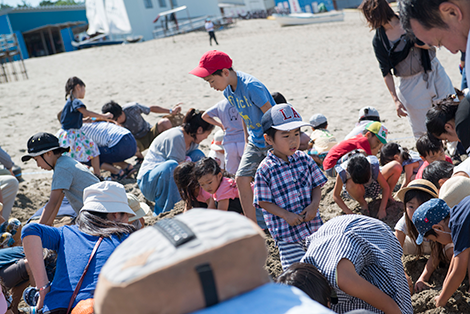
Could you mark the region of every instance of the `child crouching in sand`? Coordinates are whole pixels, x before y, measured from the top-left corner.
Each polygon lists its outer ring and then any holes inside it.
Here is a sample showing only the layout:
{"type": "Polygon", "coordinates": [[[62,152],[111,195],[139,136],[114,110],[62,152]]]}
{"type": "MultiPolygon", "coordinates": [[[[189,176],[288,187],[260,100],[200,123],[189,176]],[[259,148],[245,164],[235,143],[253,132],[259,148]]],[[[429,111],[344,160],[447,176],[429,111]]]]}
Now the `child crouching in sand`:
{"type": "Polygon", "coordinates": [[[414,180],[418,170],[424,161],[420,157],[418,152],[410,151],[406,148],[402,148],[399,144],[395,143],[388,143],[382,147],[380,153],[380,165],[383,167],[382,172],[392,171],[394,172],[393,176],[398,179],[403,171],[405,174],[405,179],[402,187],[406,187],[413,180],[414,180]]]}
{"type": "Polygon", "coordinates": [[[200,187],[210,194],[211,194],[216,204],[216,208],[220,210],[230,211],[234,211],[239,213],[243,213],[240,202],[239,195],[236,183],[234,179],[225,176],[217,162],[212,157],[205,157],[196,163],[194,171],[194,179],[199,183],[200,187]]]}
{"type": "Polygon", "coordinates": [[[185,204],[185,211],[194,208],[216,208],[211,194],[202,189],[197,181],[194,177],[193,172],[194,174],[195,162],[184,162],[176,167],[174,170],[174,180],[178,189],[180,195],[185,204]]]}

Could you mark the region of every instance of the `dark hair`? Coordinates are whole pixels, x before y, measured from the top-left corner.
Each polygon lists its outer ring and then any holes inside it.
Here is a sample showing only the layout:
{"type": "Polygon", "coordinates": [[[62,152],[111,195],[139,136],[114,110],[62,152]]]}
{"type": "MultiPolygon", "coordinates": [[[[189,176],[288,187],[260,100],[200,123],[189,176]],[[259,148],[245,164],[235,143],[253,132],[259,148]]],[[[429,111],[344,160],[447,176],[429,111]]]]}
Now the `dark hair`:
{"type": "Polygon", "coordinates": [[[276,133],[278,130],[271,127],[272,128],[267,129],[264,133],[272,139],[274,140],[274,137],[276,133]]]}
{"type": "Polygon", "coordinates": [[[70,148],[69,147],[65,148],[63,147],[59,147],[61,148],[57,148],[53,150],[52,151],[54,155],[62,155],[62,154],[70,151],[70,148]]]}
{"type": "MultiPolygon", "coordinates": [[[[447,260],[447,257],[444,251],[444,247],[441,243],[434,241],[430,241],[431,245],[431,256],[435,257],[434,258],[433,262],[434,260],[433,266],[436,267],[438,266],[440,261],[451,262],[447,260]]],[[[425,239],[426,238],[431,235],[437,237],[438,235],[435,230],[432,227],[431,229],[427,231],[424,235],[425,239]]],[[[442,220],[448,220],[450,219],[450,215],[448,215],[442,220]]]]}
{"type": "Polygon", "coordinates": [[[220,167],[216,160],[210,157],[205,157],[201,159],[195,164],[194,171],[194,177],[197,181],[198,180],[203,176],[209,174],[216,175],[222,172],[220,167]]]}
{"type": "Polygon", "coordinates": [[[130,224],[116,221],[109,220],[107,217],[107,213],[102,213],[85,210],[82,210],[79,214],[76,219],[76,224],[80,231],[92,236],[109,237],[116,235],[120,237],[126,234],[130,234],[136,230],[134,226],[130,224]]]}
{"type": "Polygon", "coordinates": [[[84,82],[80,79],[79,78],[74,76],[68,79],[65,86],[65,99],[67,99],[67,96],[71,95],[70,96],[73,101],[74,98],[73,93],[73,89],[74,89],[76,85],[85,86],[86,86],[84,82]]]}
{"type": "Polygon", "coordinates": [[[176,167],[174,170],[174,179],[179,192],[182,199],[185,203],[187,209],[191,209],[193,206],[193,202],[197,201],[197,196],[196,192],[199,187],[197,180],[195,180],[193,171],[194,172],[195,162],[184,162],[176,167]]]}
{"type": "MultiPolygon", "coordinates": [[[[217,70],[210,75],[215,75],[222,76],[222,73],[223,69],[218,69],[220,70],[217,70]]],[[[228,71],[233,71],[233,68],[231,67],[226,69],[230,70],[228,71]]]]}
{"type": "Polygon", "coordinates": [[[428,133],[429,133],[435,136],[439,136],[444,133],[446,133],[445,124],[449,121],[455,119],[456,112],[458,108],[459,103],[454,100],[456,96],[452,95],[440,101],[434,106],[426,113],[426,126],[428,133]]]}
{"type": "Polygon", "coordinates": [[[196,139],[196,134],[200,126],[204,132],[213,130],[215,126],[209,123],[202,119],[202,116],[204,112],[197,109],[190,108],[184,117],[182,126],[184,131],[195,139],[196,139]]]}
{"type": "Polygon", "coordinates": [[[416,147],[420,155],[425,158],[430,153],[436,153],[440,152],[443,148],[443,146],[442,141],[429,134],[425,134],[418,139],[416,143],[416,147]]]}
{"type": "Polygon", "coordinates": [[[110,112],[109,113],[113,114],[113,119],[115,120],[120,116],[121,116],[123,111],[121,106],[117,103],[112,100],[110,101],[104,105],[103,105],[101,110],[103,114],[110,112]]]}
{"type": "Polygon", "coordinates": [[[386,0],[364,0],[358,8],[362,11],[367,21],[368,25],[371,29],[376,29],[388,23],[392,18],[397,16],[386,0]]]}
{"type": "Polygon", "coordinates": [[[289,266],[277,279],[277,283],[285,284],[296,287],[306,293],[310,298],[327,307],[329,302],[334,303],[332,300],[333,290],[325,277],[318,271],[316,267],[310,264],[296,262],[289,266]]]}
{"type": "MultiPolygon", "coordinates": [[[[418,236],[418,232],[415,226],[412,221],[412,217],[409,217],[406,208],[406,204],[413,199],[416,198],[419,204],[420,205],[435,197],[428,193],[422,190],[416,189],[411,189],[406,192],[404,196],[404,201],[403,201],[405,213],[405,222],[408,231],[408,235],[413,241],[415,243],[418,236]]],[[[419,245],[417,245],[418,257],[422,255],[422,247],[419,245]]]]}
{"type": "Polygon", "coordinates": [[[280,93],[279,92],[275,92],[270,95],[273,97],[273,98],[276,104],[282,104],[287,103],[287,101],[285,97],[280,93]]]}
{"type": "Polygon", "coordinates": [[[325,122],[321,124],[314,127],[314,129],[326,129],[328,125],[328,122],[325,122]]]}
{"type": "Polygon", "coordinates": [[[403,160],[404,161],[408,160],[411,158],[409,152],[407,148],[402,148],[399,144],[391,142],[389,142],[382,147],[380,151],[380,165],[383,166],[390,162],[394,160],[394,155],[399,155],[403,160]]]}
{"type": "Polygon", "coordinates": [[[369,182],[371,175],[370,164],[368,160],[363,154],[357,154],[348,159],[347,170],[350,175],[353,182],[357,184],[365,184],[369,182]]]}
{"type": "Polygon", "coordinates": [[[448,25],[442,20],[439,8],[440,4],[449,0],[403,0],[399,2],[399,9],[401,20],[402,27],[408,32],[412,32],[410,20],[414,19],[421,24],[424,28],[428,30],[432,28],[448,28],[448,25]]]}
{"type": "Polygon", "coordinates": [[[440,190],[439,179],[450,179],[453,173],[454,165],[446,161],[441,160],[437,160],[428,165],[423,171],[422,178],[431,182],[440,190]]]}

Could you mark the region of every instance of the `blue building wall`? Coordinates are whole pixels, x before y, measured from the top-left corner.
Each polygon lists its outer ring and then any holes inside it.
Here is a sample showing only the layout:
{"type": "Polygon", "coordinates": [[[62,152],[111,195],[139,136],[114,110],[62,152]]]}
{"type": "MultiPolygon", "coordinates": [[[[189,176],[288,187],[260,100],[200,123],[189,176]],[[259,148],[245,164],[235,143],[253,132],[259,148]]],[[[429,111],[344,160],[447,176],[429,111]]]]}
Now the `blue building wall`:
{"type": "MultiPolygon", "coordinates": [[[[19,31],[14,31],[14,32],[16,35],[20,49],[24,60],[29,58],[29,56],[24,40],[22,33],[19,31]]],[[[17,60],[20,60],[18,59],[20,58],[16,57],[17,60]]]]}
{"type": "Polygon", "coordinates": [[[0,34],[11,34],[11,30],[10,28],[8,19],[9,19],[8,15],[1,15],[0,18],[0,34]]]}
{"type": "Polygon", "coordinates": [[[77,49],[71,44],[71,43],[73,39],[73,34],[71,29],[69,28],[65,28],[60,30],[65,50],[66,51],[72,51],[77,49]]]}
{"type": "Polygon", "coordinates": [[[81,21],[87,24],[86,14],[86,10],[84,9],[82,10],[63,10],[49,11],[17,12],[10,12],[8,15],[10,20],[11,26],[15,31],[25,32],[36,28],[48,25],[70,22],[81,21]]]}

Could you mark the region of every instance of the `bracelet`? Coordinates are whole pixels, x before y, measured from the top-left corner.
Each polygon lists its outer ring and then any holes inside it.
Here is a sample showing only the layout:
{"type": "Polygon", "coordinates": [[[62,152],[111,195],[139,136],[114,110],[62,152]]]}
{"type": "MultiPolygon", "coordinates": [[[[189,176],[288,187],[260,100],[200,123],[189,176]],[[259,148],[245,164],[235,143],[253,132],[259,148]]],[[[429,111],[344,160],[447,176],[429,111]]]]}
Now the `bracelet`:
{"type": "Polygon", "coordinates": [[[172,114],[173,110],[171,109],[169,109],[169,114],[172,114]]]}
{"type": "Polygon", "coordinates": [[[97,118],[95,117],[91,117],[92,122],[93,121],[96,121],[97,118]]]}
{"type": "Polygon", "coordinates": [[[40,288],[38,288],[38,291],[42,291],[50,287],[51,286],[51,282],[48,282],[46,285],[40,288]]]}

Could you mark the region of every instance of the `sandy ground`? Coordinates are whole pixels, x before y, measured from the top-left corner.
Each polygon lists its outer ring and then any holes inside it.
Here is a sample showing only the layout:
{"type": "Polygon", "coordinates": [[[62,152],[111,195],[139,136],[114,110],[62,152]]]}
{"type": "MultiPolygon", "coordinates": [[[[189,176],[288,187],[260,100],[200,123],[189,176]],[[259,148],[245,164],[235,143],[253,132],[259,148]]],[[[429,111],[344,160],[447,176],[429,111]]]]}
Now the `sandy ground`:
{"type": "MultiPolygon", "coordinates": [[[[353,128],[360,108],[367,105],[376,107],[390,132],[389,139],[394,139],[406,147],[413,148],[414,143],[408,121],[397,117],[391,97],[383,81],[371,44],[373,33],[367,28],[363,19],[357,11],[346,11],[345,22],[282,28],[273,20],[258,20],[240,21],[231,27],[216,34],[220,45],[209,47],[207,33],[198,32],[160,40],[155,40],[137,44],[97,48],[26,60],[29,79],[0,85],[0,144],[23,169],[25,182],[20,184],[20,189],[12,215],[24,221],[47,201],[50,190],[51,173],[44,173],[31,161],[24,164],[20,160],[26,149],[26,142],[32,134],[42,131],[54,133],[61,127],[55,116],[64,104],[64,85],[69,76],[79,76],[87,85],[87,93],[84,102],[90,110],[99,111],[102,105],[111,99],[121,104],[132,101],[148,105],[154,104],[169,107],[181,101],[184,113],[189,108],[207,109],[223,98],[223,94],[212,89],[202,80],[187,73],[197,65],[201,55],[211,48],[217,48],[229,54],[234,61],[234,68],[251,74],[263,82],[271,92],[278,91],[284,94],[306,121],[314,113],[322,113],[328,117],[330,131],[340,140],[353,128]]],[[[413,302],[416,313],[468,312],[468,294],[457,291],[445,309],[435,309],[432,298],[440,288],[447,269],[443,268],[430,278],[437,288],[414,295],[413,302]]],[[[325,221],[341,213],[332,198],[333,183],[331,179],[322,190],[321,215],[325,221]]],[[[456,87],[460,86],[460,75],[458,71],[459,57],[443,49],[437,54],[456,87]]],[[[267,262],[267,269],[274,278],[281,270],[274,242],[268,239],[270,258],[267,262]]],[[[406,257],[404,261],[408,273],[416,281],[426,262],[406,257]]],[[[390,205],[386,221],[391,227],[400,218],[403,205],[399,202],[390,205]]],[[[125,179],[126,189],[144,200],[133,179],[125,179]]],[[[152,113],[147,120],[153,124],[160,118],[152,113]]],[[[206,151],[211,137],[201,144],[206,151]]],[[[375,208],[380,200],[374,200],[370,208],[375,208]]],[[[468,290],[468,280],[460,289],[468,290]]],[[[174,214],[181,211],[181,206],[176,206],[174,214]]]]}

